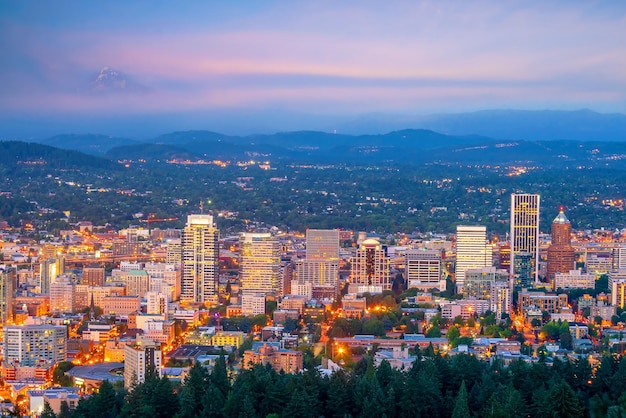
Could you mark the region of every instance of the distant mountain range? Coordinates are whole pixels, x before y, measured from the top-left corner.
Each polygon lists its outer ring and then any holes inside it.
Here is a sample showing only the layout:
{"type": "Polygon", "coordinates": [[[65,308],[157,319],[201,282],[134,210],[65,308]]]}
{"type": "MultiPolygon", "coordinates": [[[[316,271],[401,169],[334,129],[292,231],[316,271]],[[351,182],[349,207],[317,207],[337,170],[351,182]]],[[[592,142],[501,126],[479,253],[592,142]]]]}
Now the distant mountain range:
{"type": "Polygon", "coordinates": [[[443,134],[428,130],[416,129],[408,129],[379,135],[346,135],[312,131],[284,132],[270,135],[231,136],[209,131],[174,132],[141,142],[129,139],[95,135],[60,135],[41,141],[48,145],[78,151],[112,160],[144,160],[151,162],[176,159],[191,160],[247,160],[251,159],[262,160],[322,163],[387,164],[433,164],[514,165],[545,167],[568,167],[575,168],[600,167],[626,169],[626,142],[604,141],[570,141],[564,140],[544,141],[500,140],[478,135],[463,136],[443,134]]]}
{"type": "Polygon", "coordinates": [[[409,127],[419,127],[453,135],[462,135],[473,134],[502,139],[529,140],[566,140],[589,141],[626,141],[626,115],[618,113],[612,114],[603,114],[588,110],[564,111],[485,110],[471,113],[443,114],[417,117],[374,115],[364,117],[339,127],[341,131],[359,132],[384,132],[409,127]]]}
{"type": "MultiPolygon", "coordinates": [[[[163,133],[185,129],[200,131],[207,129],[216,132],[224,132],[226,136],[245,136],[255,134],[269,135],[282,131],[312,131],[333,132],[346,135],[376,135],[408,129],[425,129],[456,136],[476,135],[507,140],[566,140],[589,141],[626,141],[626,115],[618,113],[610,114],[597,113],[590,110],[563,111],[487,110],[477,112],[425,115],[368,114],[355,117],[336,115],[309,115],[286,110],[215,109],[215,110],[154,114],[137,114],[120,112],[117,116],[101,113],[62,115],[44,115],[0,114],[0,140],[34,140],[38,141],[61,132],[106,132],[109,136],[137,139],[153,138],[163,133]]],[[[92,80],[89,89],[105,96],[122,94],[126,91],[146,89],[113,70],[105,69],[92,80]]]]}

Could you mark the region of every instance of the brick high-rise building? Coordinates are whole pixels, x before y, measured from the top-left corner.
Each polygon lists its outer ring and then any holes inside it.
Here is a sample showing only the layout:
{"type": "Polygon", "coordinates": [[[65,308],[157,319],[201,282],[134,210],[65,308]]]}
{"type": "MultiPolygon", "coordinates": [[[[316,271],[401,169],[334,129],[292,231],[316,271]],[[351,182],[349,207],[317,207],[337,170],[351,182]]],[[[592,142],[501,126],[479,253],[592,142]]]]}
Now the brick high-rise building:
{"type": "Polygon", "coordinates": [[[83,270],[82,283],[91,286],[103,286],[105,279],[105,269],[98,265],[85,266],[83,270]]]}
{"type": "Polygon", "coordinates": [[[571,244],[571,224],[561,209],[559,213],[552,223],[551,230],[551,235],[552,241],[550,246],[547,251],[547,276],[550,281],[553,281],[556,273],[567,273],[575,268],[575,251],[571,244]]]}

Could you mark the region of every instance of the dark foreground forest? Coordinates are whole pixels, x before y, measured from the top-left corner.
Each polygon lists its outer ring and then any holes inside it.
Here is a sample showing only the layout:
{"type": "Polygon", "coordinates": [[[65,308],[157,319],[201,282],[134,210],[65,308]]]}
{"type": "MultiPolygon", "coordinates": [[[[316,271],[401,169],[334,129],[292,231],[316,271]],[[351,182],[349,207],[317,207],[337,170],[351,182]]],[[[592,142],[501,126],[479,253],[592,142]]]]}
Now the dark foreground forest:
{"type": "MultiPolygon", "coordinates": [[[[489,364],[469,355],[441,356],[428,349],[420,352],[410,371],[393,370],[385,360],[376,369],[369,358],[362,359],[351,371],[339,371],[328,377],[321,376],[315,368],[299,374],[277,373],[270,368],[259,366],[249,371],[242,371],[230,382],[224,358],[219,359],[210,375],[201,365],[194,365],[183,386],[174,385],[167,377],[160,378],[154,374],[148,376],[145,383],[139,384],[127,393],[117,391],[107,381],[102,385],[100,392],[80,401],[76,409],[72,411],[65,407],[58,417],[73,418],[143,417],[149,418],[190,417],[268,418],[291,417],[430,417],[542,417],[626,417],[626,362],[617,357],[605,356],[594,369],[586,358],[572,362],[555,359],[553,363],[541,360],[533,364],[517,361],[506,367],[496,361],[489,364]]],[[[42,416],[51,417],[55,416],[48,407],[42,416]]]]}

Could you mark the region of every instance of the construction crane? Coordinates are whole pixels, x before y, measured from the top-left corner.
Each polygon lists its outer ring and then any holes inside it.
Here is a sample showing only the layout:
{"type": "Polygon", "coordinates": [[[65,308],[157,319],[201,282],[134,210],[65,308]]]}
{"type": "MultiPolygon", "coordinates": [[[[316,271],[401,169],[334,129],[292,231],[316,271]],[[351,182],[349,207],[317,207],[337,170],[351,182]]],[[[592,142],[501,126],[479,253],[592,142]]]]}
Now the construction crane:
{"type": "Polygon", "coordinates": [[[179,219],[177,217],[163,218],[157,218],[155,214],[150,214],[147,219],[139,221],[147,224],[149,233],[151,232],[151,224],[157,222],[162,222],[175,221],[179,219]]]}

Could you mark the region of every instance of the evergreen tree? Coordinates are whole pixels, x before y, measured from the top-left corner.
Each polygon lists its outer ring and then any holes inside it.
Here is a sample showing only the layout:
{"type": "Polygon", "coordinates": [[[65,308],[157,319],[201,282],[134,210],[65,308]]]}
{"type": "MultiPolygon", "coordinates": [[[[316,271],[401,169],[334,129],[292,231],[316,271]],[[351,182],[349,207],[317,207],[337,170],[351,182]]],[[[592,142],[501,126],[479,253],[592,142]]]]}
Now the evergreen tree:
{"type": "Polygon", "coordinates": [[[237,414],[238,418],[252,418],[257,417],[257,414],[254,408],[253,403],[250,397],[251,396],[245,396],[238,415],[237,414]]]}
{"type": "Polygon", "coordinates": [[[622,357],[617,367],[615,372],[611,378],[610,391],[613,399],[618,399],[626,390],[626,362],[623,357],[622,357]]]}
{"type": "Polygon", "coordinates": [[[613,356],[609,355],[603,355],[600,365],[596,370],[594,379],[593,380],[593,388],[596,393],[601,393],[603,394],[609,391],[611,384],[611,379],[616,369],[617,365],[615,360],[613,356]]]}
{"type": "Polygon", "coordinates": [[[203,406],[201,418],[220,418],[224,417],[225,397],[215,384],[211,384],[207,389],[202,399],[202,404],[203,406]]]}
{"type": "Polygon", "coordinates": [[[40,418],[57,418],[56,414],[55,414],[50,405],[47,401],[44,401],[44,407],[42,413],[41,412],[40,418]]]}
{"type": "Polygon", "coordinates": [[[67,402],[68,401],[62,401],[60,404],[60,410],[58,416],[57,414],[57,418],[70,418],[71,414],[71,411],[67,402]]]}
{"type": "Polygon", "coordinates": [[[191,368],[185,380],[179,396],[180,402],[180,407],[179,418],[195,418],[202,415],[202,401],[207,385],[208,375],[207,371],[203,366],[196,362],[191,368]]]}
{"type": "Polygon", "coordinates": [[[494,392],[485,405],[482,412],[482,416],[486,418],[509,418],[509,412],[503,407],[495,393],[494,392]]]}
{"type": "Polygon", "coordinates": [[[560,382],[552,383],[549,391],[548,400],[551,410],[552,416],[562,418],[582,418],[584,415],[584,409],[579,399],[569,385],[564,381],[558,381],[560,382]]]}
{"type": "Polygon", "coordinates": [[[530,405],[531,416],[536,417],[548,417],[552,416],[552,408],[550,404],[549,396],[549,392],[545,389],[543,384],[540,384],[532,394],[532,402],[530,405]]]}
{"type": "Polygon", "coordinates": [[[380,417],[384,416],[385,406],[385,402],[384,395],[378,383],[373,365],[371,359],[367,360],[367,369],[365,374],[361,379],[357,381],[353,395],[354,396],[355,416],[364,417],[380,417]]]}
{"type": "Polygon", "coordinates": [[[310,407],[310,401],[309,397],[303,389],[296,389],[293,393],[289,402],[284,410],[283,415],[289,417],[313,418],[317,417],[316,416],[313,411],[310,407]]]}
{"type": "Polygon", "coordinates": [[[165,376],[158,380],[158,381],[154,391],[151,395],[151,402],[154,406],[155,412],[156,412],[155,417],[160,418],[168,418],[172,417],[178,413],[180,406],[178,398],[173,391],[172,382],[165,376]]]}
{"type": "Polygon", "coordinates": [[[465,381],[462,381],[460,388],[454,402],[454,408],[452,414],[452,418],[467,418],[471,417],[470,411],[468,403],[468,395],[466,387],[465,381]]]}
{"type": "Polygon", "coordinates": [[[383,391],[386,391],[387,387],[393,380],[393,371],[390,364],[387,360],[383,360],[376,370],[376,377],[380,386],[383,391]]]}
{"type": "Polygon", "coordinates": [[[504,409],[508,412],[508,416],[512,418],[521,418],[526,416],[526,412],[527,408],[523,398],[520,392],[515,389],[510,383],[504,391],[503,396],[503,403],[504,409]]]}
{"type": "Polygon", "coordinates": [[[228,396],[228,393],[230,389],[230,384],[226,364],[225,358],[222,353],[218,359],[217,359],[210,376],[210,380],[213,385],[221,392],[224,399],[228,396]]]}
{"type": "Polygon", "coordinates": [[[328,390],[328,400],[326,404],[326,411],[325,416],[331,418],[341,418],[345,416],[350,408],[349,395],[347,388],[347,378],[346,374],[343,370],[339,370],[331,375],[328,390]]]}

